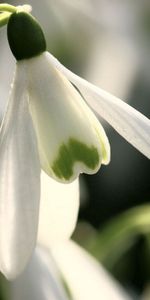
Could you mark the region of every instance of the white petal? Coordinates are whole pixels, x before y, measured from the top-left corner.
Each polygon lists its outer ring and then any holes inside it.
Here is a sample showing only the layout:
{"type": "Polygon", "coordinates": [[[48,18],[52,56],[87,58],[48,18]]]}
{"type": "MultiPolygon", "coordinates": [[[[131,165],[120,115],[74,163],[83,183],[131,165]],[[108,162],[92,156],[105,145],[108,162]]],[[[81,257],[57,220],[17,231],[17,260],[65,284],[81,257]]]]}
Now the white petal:
{"type": "Polygon", "coordinates": [[[92,300],[90,299],[99,300],[131,300],[123,291],[119,285],[104,269],[95,259],[84,250],[72,241],[68,241],[51,250],[55,260],[68,284],[68,286],[72,294],[74,300],[92,300]]]}
{"type": "Polygon", "coordinates": [[[30,107],[38,140],[39,150],[42,167],[46,173],[58,180],[63,182],[72,181],[82,172],[90,174],[97,172],[100,166],[101,162],[105,162],[109,160],[109,144],[104,131],[94,115],[89,109],[78,92],[72,85],[60,72],[55,69],[48,58],[46,52],[41,55],[27,61],[28,65],[28,71],[30,98],[30,107]]]}
{"type": "Polygon", "coordinates": [[[48,247],[53,247],[57,244],[69,238],[72,233],[74,229],[76,224],[79,206],[79,183],[78,179],[71,183],[66,185],[66,184],[59,183],[49,177],[43,172],[41,174],[41,193],[40,210],[40,214],[38,235],[38,239],[39,243],[48,247]]]}
{"type": "Polygon", "coordinates": [[[35,135],[30,115],[28,109],[28,98],[25,79],[26,75],[24,64],[20,62],[17,66],[16,71],[15,78],[8,106],[1,130],[0,135],[0,270],[7,278],[11,279],[17,276],[24,268],[33,250],[36,240],[38,220],[38,213],[40,193],[40,168],[35,135]]]}
{"type": "Polygon", "coordinates": [[[133,108],[126,103],[122,101],[116,97],[97,87],[91,84],[85,80],[76,75],[70,71],[61,64],[59,63],[57,59],[50,54],[47,53],[47,55],[55,67],[60,71],[78,88],[89,105],[113,127],[114,127],[117,132],[121,135],[130,143],[142,153],[150,159],[150,120],[133,108]]]}
{"type": "Polygon", "coordinates": [[[42,249],[37,248],[29,264],[25,270],[11,285],[10,292],[11,296],[11,300],[28,300],[26,299],[33,300],[69,300],[61,284],[59,274],[53,261],[49,254],[42,249]]]}

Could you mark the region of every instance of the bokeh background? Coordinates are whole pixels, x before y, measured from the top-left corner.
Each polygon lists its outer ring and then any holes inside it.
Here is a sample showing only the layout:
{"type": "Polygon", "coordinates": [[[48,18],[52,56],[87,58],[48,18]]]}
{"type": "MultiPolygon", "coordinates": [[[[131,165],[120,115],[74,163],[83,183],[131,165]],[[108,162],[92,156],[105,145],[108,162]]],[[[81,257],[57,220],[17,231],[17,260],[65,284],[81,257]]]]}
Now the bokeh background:
{"type": "MultiPolygon", "coordinates": [[[[126,101],[148,117],[150,117],[150,2],[145,0],[67,0],[45,0],[41,1],[31,0],[27,2],[33,6],[33,15],[37,17],[43,28],[46,37],[48,50],[69,68],[78,74],[126,101]]],[[[90,251],[121,283],[134,299],[150,300],[150,194],[150,182],[149,178],[150,168],[150,161],[130,145],[121,137],[105,122],[101,120],[111,143],[111,163],[107,166],[102,166],[99,172],[94,176],[82,175],[80,179],[81,193],[81,203],[78,224],[73,238],[90,251]]],[[[0,105],[2,111],[7,102],[14,64],[14,60],[7,45],[6,28],[2,28],[0,32],[0,93],[3,97],[0,105]]],[[[14,5],[25,4],[21,1],[6,1],[14,5]]]]}

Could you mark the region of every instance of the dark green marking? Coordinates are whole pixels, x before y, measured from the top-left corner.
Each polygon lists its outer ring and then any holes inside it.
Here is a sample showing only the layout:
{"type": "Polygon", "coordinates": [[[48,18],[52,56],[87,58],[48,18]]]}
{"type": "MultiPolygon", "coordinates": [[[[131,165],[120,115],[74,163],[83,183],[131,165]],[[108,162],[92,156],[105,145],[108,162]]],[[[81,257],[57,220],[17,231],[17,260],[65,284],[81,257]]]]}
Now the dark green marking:
{"type": "Polygon", "coordinates": [[[36,56],[40,54],[46,50],[46,43],[44,35],[42,30],[38,22],[30,14],[23,12],[16,12],[11,15],[8,22],[7,31],[8,41],[12,52],[16,59],[16,60],[20,60],[30,58],[36,56]]]}
{"type": "Polygon", "coordinates": [[[61,179],[63,178],[67,180],[68,180],[72,177],[73,173],[73,167],[76,162],[81,162],[85,164],[86,166],[92,170],[94,170],[97,165],[98,165],[99,161],[99,157],[98,150],[93,146],[89,147],[85,144],[75,139],[71,138],[70,138],[67,144],[62,144],[60,147],[58,155],[52,166],[52,170],[54,171],[55,175],[61,179]]]}

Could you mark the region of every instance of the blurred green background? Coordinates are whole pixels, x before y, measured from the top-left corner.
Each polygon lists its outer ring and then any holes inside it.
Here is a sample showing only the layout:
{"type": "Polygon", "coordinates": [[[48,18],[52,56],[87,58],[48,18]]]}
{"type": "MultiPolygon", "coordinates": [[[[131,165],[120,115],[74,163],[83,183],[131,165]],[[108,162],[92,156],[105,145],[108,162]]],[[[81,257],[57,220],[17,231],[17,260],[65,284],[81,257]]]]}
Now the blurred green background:
{"type": "MultiPolygon", "coordinates": [[[[126,101],[150,118],[150,2],[137,0],[71,0],[47,0],[39,1],[33,0],[27,2],[33,6],[33,15],[38,18],[44,30],[49,51],[53,54],[64,64],[75,72],[126,101]]],[[[93,176],[83,175],[80,180],[81,190],[81,204],[78,225],[73,237],[103,263],[124,286],[133,298],[146,300],[150,299],[150,293],[148,294],[150,283],[150,184],[149,176],[150,170],[150,161],[132,147],[107,124],[101,119],[111,144],[111,163],[107,166],[102,166],[99,172],[93,176]]],[[[6,28],[2,28],[0,32],[1,46],[5,45],[1,52],[0,65],[7,55],[12,63],[9,68],[1,67],[0,82],[0,91],[3,95],[3,100],[5,105],[8,94],[8,88],[12,74],[14,61],[7,47],[6,35],[6,28]],[[5,80],[5,88],[3,83],[5,80]]],[[[6,1],[14,5],[25,4],[21,1],[6,1]]]]}

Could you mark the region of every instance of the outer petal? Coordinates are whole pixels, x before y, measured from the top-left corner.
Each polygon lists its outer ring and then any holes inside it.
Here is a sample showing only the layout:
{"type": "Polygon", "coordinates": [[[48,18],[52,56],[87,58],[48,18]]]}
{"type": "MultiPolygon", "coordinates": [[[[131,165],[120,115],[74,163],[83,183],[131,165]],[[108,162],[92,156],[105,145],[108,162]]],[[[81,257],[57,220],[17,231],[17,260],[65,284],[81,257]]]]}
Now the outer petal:
{"type": "Polygon", "coordinates": [[[68,284],[68,286],[72,294],[74,300],[92,300],[90,299],[99,300],[129,300],[130,298],[126,295],[118,284],[111,277],[95,259],[84,250],[72,241],[68,241],[56,248],[52,249],[52,253],[55,260],[68,284]]]}
{"type": "Polygon", "coordinates": [[[41,55],[27,61],[28,65],[28,70],[30,98],[30,107],[37,136],[42,167],[44,171],[59,181],[73,181],[80,173],[84,172],[89,174],[94,173],[99,169],[101,162],[109,160],[109,144],[106,136],[104,132],[96,118],[87,106],[78,92],[64,76],[60,72],[55,69],[48,58],[46,52],[41,55]]]}
{"type": "Polygon", "coordinates": [[[59,273],[52,259],[49,254],[42,249],[37,248],[29,264],[25,270],[11,285],[10,291],[11,295],[10,300],[28,300],[26,299],[33,300],[69,300],[65,292],[61,283],[59,273]]]}
{"type": "Polygon", "coordinates": [[[40,168],[35,135],[30,115],[28,109],[28,95],[26,89],[26,75],[25,64],[20,62],[17,66],[16,71],[15,78],[7,110],[2,126],[0,134],[0,270],[4,273],[7,278],[12,279],[18,275],[24,268],[33,250],[36,240],[38,220],[38,215],[40,192],[40,168]]]}
{"type": "Polygon", "coordinates": [[[59,183],[49,177],[43,172],[41,174],[41,193],[40,210],[40,214],[38,236],[38,240],[40,244],[53,248],[56,244],[61,242],[69,238],[73,231],[76,224],[78,212],[79,204],[79,181],[78,179],[71,183],[66,185],[66,184],[59,183]]]}
{"type": "Polygon", "coordinates": [[[92,108],[101,116],[114,127],[117,132],[121,135],[130,143],[136,148],[149,158],[150,158],[150,120],[133,108],[126,103],[122,101],[116,97],[97,87],[91,84],[73,73],[66,68],[54,57],[51,54],[47,53],[49,59],[53,65],[67,77],[80,91],[85,99],[92,108]]]}

